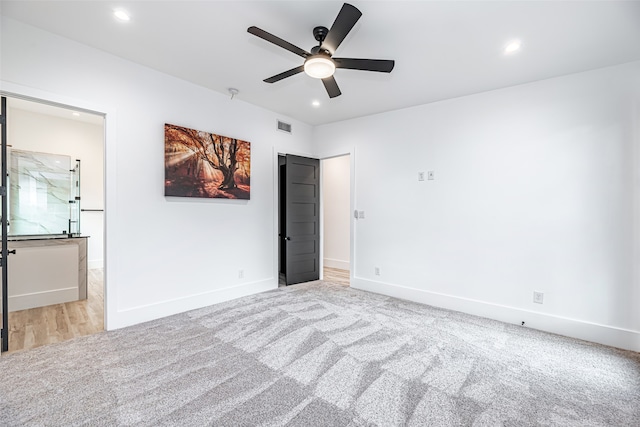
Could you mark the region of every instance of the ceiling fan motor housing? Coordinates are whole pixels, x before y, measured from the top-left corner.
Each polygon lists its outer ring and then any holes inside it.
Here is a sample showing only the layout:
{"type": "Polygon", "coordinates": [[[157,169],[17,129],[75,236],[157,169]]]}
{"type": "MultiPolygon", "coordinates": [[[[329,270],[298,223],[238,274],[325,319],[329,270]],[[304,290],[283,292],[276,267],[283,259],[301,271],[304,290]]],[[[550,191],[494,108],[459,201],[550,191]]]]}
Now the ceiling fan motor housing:
{"type": "Polygon", "coordinates": [[[322,54],[326,55],[330,57],[332,56],[330,52],[326,49],[322,49],[321,46],[327,35],[329,31],[326,27],[320,26],[316,26],[313,31],[314,38],[319,42],[318,46],[315,46],[311,48],[310,52],[314,55],[318,54],[322,54]]]}
{"type": "Polygon", "coordinates": [[[329,31],[326,27],[322,26],[318,26],[313,29],[313,33],[315,40],[317,40],[321,45],[322,43],[326,37],[329,31]]]}

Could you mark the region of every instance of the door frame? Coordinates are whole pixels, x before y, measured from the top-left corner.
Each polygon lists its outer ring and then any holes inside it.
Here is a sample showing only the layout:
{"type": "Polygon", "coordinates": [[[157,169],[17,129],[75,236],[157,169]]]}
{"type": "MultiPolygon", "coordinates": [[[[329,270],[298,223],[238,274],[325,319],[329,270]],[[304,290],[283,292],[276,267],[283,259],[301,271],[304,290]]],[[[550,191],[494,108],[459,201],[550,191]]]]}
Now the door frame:
{"type": "Polygon", "coordinates": [[[1,167],[1,183],[0,187],[2,191],[1,198],[1,234],[2,246],[0,255],[1,281],[2,317],[0,353],[9,351],[9,332],[10,330],[8,322],[9,315],[8,292],[8,252],[7,229],[8,220],[7,173],[7,145],[8,147],[7,121],[8,110],[6,97],[1,95],[1,106],[0,110],[1,124],[1,149],[0,154],[2,166],[1,167]]]}
{"type": "MultiPolygon", "coordinates": [[[[276,287],[278,287],[279,279],[279,251],[278,242],[279,238],[278,234],[279,208],[279,186],[278,182],[279,176],[278,156],[290,154],[298,156],[312,158],[320,160],[320,225],[319,256],[320,280],[323,280],[324,256],[324,226],[323,203],[324,190],[322,186],[323,169],[322,164],[322,160],[348,155],[350,159],[350,212],[354,212],[356,204],[355,165],[355,161],[356,151],[355,147],[345,147],[323,152],[319,155],[291,150],[279,150],[274,147],[272,155],[274,199],[273,234],[273,275],[276,287]]],[[[350,282],[353,282],[355,274],[355,243],[356,233],[354,216],[350,214],[350,251],[349,270],[350,282]]]]}
{"type": "Polygon", "coordinates": [[[103,268],[104,310],[104,324],[105,330],[116,329],[117,305],[117,288],[112,284],[117,282],[115,278],[116,266],[115,266],[117,242],[114,242],[116,235],[109,235],[108,231],[115,222],[115,215],[117,202],[115,193],[116,179],[116,111],[113,107],[102,105],[97,105],[87,101],[56,94],[0,80],[0,94],[9,98],[15,98],[72,109],[83,112],[104,116],[103,159],[104,174],[103,181],[104,212],[103,225],[103,268]]]}

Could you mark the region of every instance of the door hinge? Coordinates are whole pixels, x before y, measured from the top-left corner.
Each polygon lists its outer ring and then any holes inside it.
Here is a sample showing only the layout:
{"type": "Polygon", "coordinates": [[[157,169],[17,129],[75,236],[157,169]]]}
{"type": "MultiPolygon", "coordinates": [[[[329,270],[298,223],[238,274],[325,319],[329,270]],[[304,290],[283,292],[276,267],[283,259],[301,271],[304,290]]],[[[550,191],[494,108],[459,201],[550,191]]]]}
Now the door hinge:
{"type": "Polygon", "coordinates": [[[6,187],[1,187],[0,185],[0,196],[6,196],[7,194],[6,187]]]}

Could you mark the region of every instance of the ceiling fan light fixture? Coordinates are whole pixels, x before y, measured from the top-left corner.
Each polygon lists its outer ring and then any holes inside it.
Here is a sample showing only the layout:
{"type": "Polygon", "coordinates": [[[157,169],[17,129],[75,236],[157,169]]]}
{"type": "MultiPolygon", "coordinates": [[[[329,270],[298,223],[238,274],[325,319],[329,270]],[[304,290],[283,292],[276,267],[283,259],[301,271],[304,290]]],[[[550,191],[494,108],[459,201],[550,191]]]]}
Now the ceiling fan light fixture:
{"type": "Polygon", "coordinates": [[[316,55],[310,57],[306,59],[304,65],[304,69],[305,73],[311,77],[321,79],[327,78],[333,75],[335,71],[335,63],[331,59],[331,58],[325,55],[316,55]]]}

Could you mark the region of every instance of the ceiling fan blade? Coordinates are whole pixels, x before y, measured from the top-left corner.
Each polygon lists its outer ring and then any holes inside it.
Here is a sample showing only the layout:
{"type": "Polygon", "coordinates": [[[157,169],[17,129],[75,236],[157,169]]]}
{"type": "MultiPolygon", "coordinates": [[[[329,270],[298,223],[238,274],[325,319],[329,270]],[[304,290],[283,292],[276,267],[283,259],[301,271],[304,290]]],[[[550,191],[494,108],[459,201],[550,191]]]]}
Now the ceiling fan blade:
{"type": "Polygon", "coordinates": [[[304,71],[304,66],[301,66],[294,68],[266,79],[264,79],[264,82],[269,83],[274,83],[288,77],[292,76],[301,72],[304,71]]]}
{"type": "Polygon", "coordinates": [[[393,69],[395,64],[395,60],[366,59],[340,58],[332,58],[337,68],[372,71],[390,73],[393,69]]]}
{"type": "Polygon", "coordinates": [[[312,54],[274,35],[254,26],[251,26],[246,30],[250,33],[256,36],[274,44],[304,58],[306,58],[312,54]]]}
{"type": "Polygon", "coordinates": [[[341,95],[341,92],[334,77],[332,76],[331,76],[326,78],[322,79],[322,81],[325,87],[330,98],[333,98],[341,95]]]}
{"type": "Polygon", "coordinates": [[[362,13],[355,7],[349,4],[345,3],[341,9],[326,37],[322,43],[321,48],[329,51],[333,55],[338,47],[362,15],[362,13]]]}

